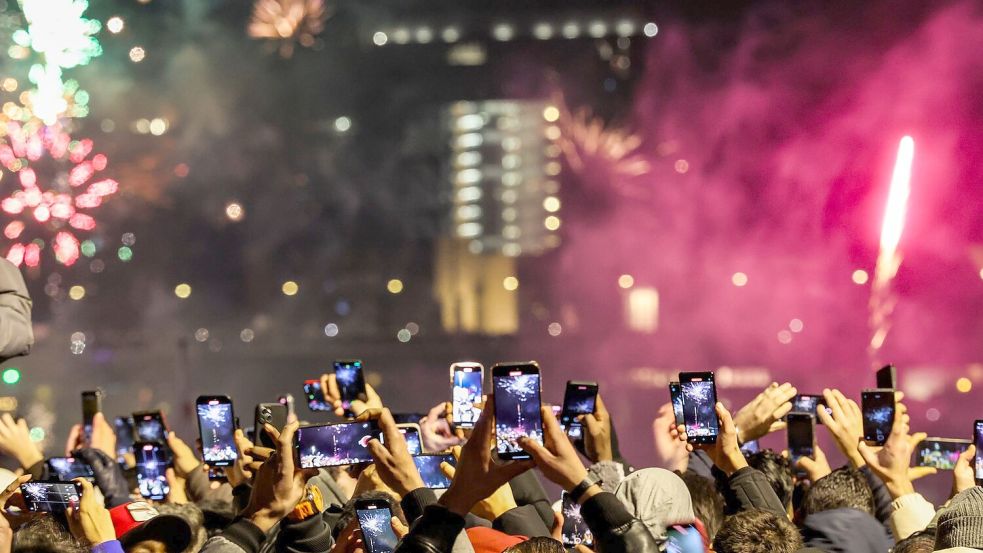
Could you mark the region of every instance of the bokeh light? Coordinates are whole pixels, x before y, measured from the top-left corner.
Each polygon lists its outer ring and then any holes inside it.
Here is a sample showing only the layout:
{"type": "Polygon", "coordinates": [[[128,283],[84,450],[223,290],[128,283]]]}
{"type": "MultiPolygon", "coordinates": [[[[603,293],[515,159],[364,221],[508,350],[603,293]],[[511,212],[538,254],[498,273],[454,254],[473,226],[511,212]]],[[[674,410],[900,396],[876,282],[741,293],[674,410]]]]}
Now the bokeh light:
{"type": "Polygon", "coordinates": [[[397,331],[397,338],[400,342],[405,343],[409,342],[411,340],[412,336],[409,330],[404,328],[397,331]]]}
{"type": "Polygon", "coordinates": [[[255,337],[255,332],[249,328],[244,328],[240,333],[240,340],[245,343],[249,343],[253,341],[255,337]]]}
{"type": "Polygon", "coordinates": [[[19,382],[21,378],[21,373],[19,369],[11,367],[4,370],[2,374],[2,378],[3,382],[9,385],[15,384],[19,382]]]}
{"type": "Polygon", "coordinates": [[[657,35],[659,30],[657,24],[653,22],[648,22],[650,23],[645,24],[643,28],[643,32],[646,37],[653,37],[657,35]]]}
{"type": "Polygon", "coordinates": [[[561,335],[562,331],[562,327],[560,323],[556,322],[551,322],[547,327],[547,331],[549,335],[553,337],[557,337],[561,335]]]}
{"type": "Polygon", "coordinates": [[[117,16],[113,16],[108,19],[106,23],[106,27],[109,32],[115,34],[120,33],[124,28],[125,23],[122,17],[117,16]]]}
{"type": "Polygon", "coordinates": [[[972,381],[968,378],[964,377],[960,377],[956,382],[956,390],[962,393],[969,393],[972,389],[972,381]]]}
{"type": "Polygon", "coordinates": [[[327,323],[324,328],[324,334],[328,337],[336,337],[339,333],[340,330],[338,325],[334,323],[327,323]]]}
{"type": "Polygon", "coordinates": [[[352,120],[348,117],[342,116],[335,119],[334,123],[334,127],[336,131],[340,133],[344,133],[350,130],[352,126],[352,120]]]}
{"type": "Polygon", "coordinates": [[[789,328],[792,332],[796,333],[803,332],[804,324],[800,319],[796,318],[791,320],[789,324],[789,328]]]}
{"type": "Polygon", "coordinates": [[[855,284],[860,285],[866,284],[869,279],[869,274],[864,269],[858,269],[852,272],[852,280],[855,284]]]}
{"type": "Polygon", "coordinates": [[[547,106],[543,112],[543,118],[548,122],[555,122],[559,119],[560,115],[559,109],[555,106],[547,106]]]}
{"type": "Polygon", "coordinates": [[[741,272],[736,272],[732,275],[731,280],[734,286],[741,287],[745,286],[748,282],[748,277],[745,273],[741,272]]]}
{"type": "Polygon", "coordinates": [[[31,441],[36,443],[41,442],[45,439],[46,434],[43,428],[39,427],[32,427],[29,432],[29,437],[31,441]]]}
{"type": "Polygon", "coordinates": [[[297,294],[299,290],[299,285],[295,281],[289,280],[283,283],[281,287],[282,293],[288,296],[293,296],[297,294]]]}
{"type": "Polygon", "coordinates": [[[551,231],[555,231],[560,228],[561,222],[559,218],[552,215],[547,217],[544,221],[544,225],[547,229],[551,231]]]}
{"type": "Polygon", "coordinates": [[[69,290],[68,294],[71,299],[77,301],[82,300],[86,294],[86,290],[83,286],[79,285],[73,285],[69,290]]]}
{"type": "Polygon", "coordinates": [[[129,57],[132,62],[138,63],[144,60],[146,55],[145,49],[139,46],[134,46],[129,52],[129,57]]]}
{"type": "Polygon", "coordinates": [[[505,290],[510,291],[515,291],[519,287],[519,283],[518,279],[514,276],[508,276],[503,279],[503,286],[505,290]]]}
{"type": "Polygon", "coordinates": [[[177,297],[181,299],[185,299],[189,297],[192,293],[192,289],[190,285],[185,283],[180,283],[175,287],[174,292],[177,297]]]}
{"type": "Polygon", "coordinates": [[[225,208],[225,215],[230,221],[237,222],[242,220],[245,214],[242,205],[234,201],[227,204],[225,208]]]}
{"type": "Polygon", "coordinates": [[[208,340],[210,333],[207,328],[198,328],[194,334],[195,340],[202,343],[208,340]]]}
{"type": "Polygon", "coordinates": [[[621,274],[618,279],[618,284],[620,288],[624,289],[628,289],[634,286],[634,277],[629,274],[621,274]]]}
{"type": "Polygon", "coordinates": [[[782,330],[778,332],[777,338],[780,343],[785,344],[789,344],[792,340],[792,333],[787,330],[782,330]]]}
{"type": "Polygon", "coordinates": [[[117,255],[120,260],[126,262],[132,260],[133,256],[133,251],[130,247],[126,246],[121,246],[118,250],[117,255]]]}
{"type": "Polygon", "coordinates": [[[387,284],[387,290],[392,294],[398,294],[402,292],[404,288],[404,285],[402,281],[398,279],[390,279],[387,284]]]}

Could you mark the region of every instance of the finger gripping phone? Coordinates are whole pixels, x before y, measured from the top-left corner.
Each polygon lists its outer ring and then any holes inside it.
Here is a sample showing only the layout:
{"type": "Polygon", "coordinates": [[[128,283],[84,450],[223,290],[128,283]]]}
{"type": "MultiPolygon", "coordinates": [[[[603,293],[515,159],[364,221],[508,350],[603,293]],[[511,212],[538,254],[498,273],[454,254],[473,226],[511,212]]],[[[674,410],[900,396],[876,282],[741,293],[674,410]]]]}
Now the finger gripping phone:
{"type": "Polygon", "coordinates": [[[813,457],[815,453],[815,419],[812,414],[790,412],[787,418],[787,443],[791,464],[794,470],[797,461],[802,457],[813,457]]]}
{"type": "Polygon", "coordinates": [[[711,444],[716,443],[719,432],[719,423],[716,413],[716,407],[717,397],[713,372],[684,372],[679,374],[681,393],[683,399],[684,423],[686,430],[688,442],[695,444],[711,444]]]}
{"type": "Polygon", "coordinates": [[[134,425],[132,417],[114,417],[114,427],[117,443],[117,456],[120,457],[126,453],[130,453],[134,442],[134,425]]]}
{"type": "Polygon", "coordinates": [[[274,438],[264,429],[264,424],[269,424],[279,431],[282,431],[287,421],[288,412],[286,405],[278,403],[261,403],[256,406],[254,416],[254,424],[256,443],[264,447],[271,448],[275,448],[276,444],[274,438]]]}
{"type": "Polygon", "coordinates": [[[146,411],[133,413],[135,441],[164,443],[166,441],[167,427],[163,416],[160,411],[146,411]]]}
{"type": "Polygon", "coordinates": [[[85,478],[91,481],[94,479],[94,473],[92,467],[82,460],[74,457],[52,457],[47,460],[46,463],[52,475],[54,475],[58,481],[68,482],[76,478],[85,478]]]}
{"type": "Polygon", "coordinates": [[[594,382],[568,381],[565,389],[563,406],[561,411],[560,420],[561,424],[568,425],[577,423],[577,418],[582,415],[593,414],[595,410],[598,390],[598,384],[594,382]]]}
{"type": "Polygon", "coordinates": [[[61,513],[67,510],[70,505],[79,505],[81,494],[81,486],[74,482],[30,481],[20,485],[25,504],[28,510],[32,512],[61,513]]]}
{"type": "Polygon", "coordinates": [[[917,466],[931,467],[941,470],[953,470],[961,455],[969,448],[971,441],[958,439],[936,438],[927,438],[919,444],[917,452],[917,466]]]}
{"type": "MultiPolygon", "coordinates": [[[[422,443],[420,437],[420,425],[413,423],[400,423],[396,425],[400,432],[403,436],[407,446],[407,449],[410,455],[419,455],[423,453],[422,443]]],[[[380,432],[378,438],[381,443],[385,443],[384,434],[380,432]]]]}
{"type": "Polygon", "coordinates": [[[325,400],[320,381],[315,379],[310,379],[305,381],[303,386],[305,395],[307,399],[309,411],[318,412],[331,411],[332,409],[325,400]]]}
{"type": "Polygon", "coordinates": [[[454,424],[461,428],[473,428],[482,410],[473,405],[482,401],[484,372],[483,366],[479,363],[465,362],[452,364],[450,369],[452,401],[452,415],[454,424]]]}
{"type": "Polygon", "coordinates": [[[896,408],[893,389],[879,389],[863,390],[861,396],[864,440],[873,445],[883,445],[887,440],[893,428],[896,408]]]}
{"type": "Polygon", "coordinates": [[[357,415],[351,409],[352,402],[356,400],[365,401],[367,398],[361,360],[339,360],[334,362],[334,368],[341,404],[345,412],[345,416],[349,418],[353,418],[357,415]]]}
{"type": "Polygon", "coordinates": [[[681,387],[679,381],[670,381],[669,384],[670,398],[673,409],[676,425],[680,425],[684,424],[683,401],[681,387]]]}
{"type": "Polygon", "coordinates": [[[196,409],[203,456],[205,463],[211,466],[222,467],[234,464],[238,456],[235,440],[235,419],[232,401],[228,396],[199,396],[196,401],[196,409]]]}
{"type": "Polygon", "coordinates": [[[393,516],[389,503],[382,499],[361,499],[355,501],[355,511],[368,553],[392,553],[399,541],[392,528],[391,520],[393,516]]]}
{"type": "Polygon", "coordinates": [[[134,446],[138,487],[142,497],[153,500],[161,500],[165,499],[170,490],[166,477],[166,470],[170,462],[169,453],[161,443],[137,442],[134,446]]]}
{"type": "Polygon", "coordinates": [[[315,468],[365,463],[373,460],[368,448],[368,442],[378,436],[379,430],[373,422],[345,423],[303,426],[298,429],[294,437],[295,458],[301,468],[315,468]]]}
{"type": "Polygon", "coordinates": [[[102,411],[102,398],[103,394],[100,389],[89,391],[83,391],[81,395],[82,401],[83,423],[83,431],[85,443],[90,443],[92,434],[93,421],[95,414],[102,411]]]}
{"type": "Polygon", "coordinates": [[[562,491],[561,504],[561,508],[564,519],[562,530],[562,541],[564,546],[568,548],[574,548],[578,545],[583,545],[587,547],[593,547],[593,536],[581,513],[581,505],[571,499],[568,493],[562,491]]]}
{"type": "Polygon", "coordinates": [[[543,444],[543,431],[541,411],[541,388],[539,367],[534,362],[497,364],[492,369],[492,378],[494,397],[494,408],[496,423],[496,450],[499,458],[505,460],[531,459],[530,455],[518,445],[518,439],[524,436],[543,444]]]}
{"type": "Polygon", "coordinates": [[[452,466],[456,467],[456,460],[452,454],[421,454],[413,457],[414,463],[426,487],[432,489],[445,489],[450,487],[451,481],[443,472],[441,468],[442,463],[447,462],[452,466]]]}
{"type": "Polygon", "coordinates": [[[975,476],[977,485],[983,485],[983,420],[976,420],[974,423],[974,441],[976,449],[974,462],[975,472],[975,476]]]}

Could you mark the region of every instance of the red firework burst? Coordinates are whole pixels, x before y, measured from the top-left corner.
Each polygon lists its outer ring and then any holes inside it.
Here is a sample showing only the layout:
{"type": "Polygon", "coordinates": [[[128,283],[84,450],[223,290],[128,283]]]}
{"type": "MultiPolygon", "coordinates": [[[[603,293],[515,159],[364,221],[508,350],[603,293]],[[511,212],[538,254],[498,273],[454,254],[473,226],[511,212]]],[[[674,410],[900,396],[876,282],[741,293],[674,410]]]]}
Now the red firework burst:
{"type": "Polygon", "coordinates": [[[25,125],[10,121],[0,144],[0,163],[16,177],[16,182],[9,177],[0,183],[6,196],[0,202],[0,208],[11,220],[3,227],[3,234],[12,243],[6,255],[7,259],[17,265],[39,266],[44,245],[50,245],[56,261],[69,267],[79,259],[80,242],[75,231],[93,231],[97,221],[87,212],[100,206],[107,197],[117,192],[119,183],[109,178],[96,179],[96,174],[105,169],[108,161],[104,154],[96,154],[90,157],[94,145],[90,139],[74,140],[59,126],[25,125]]]}

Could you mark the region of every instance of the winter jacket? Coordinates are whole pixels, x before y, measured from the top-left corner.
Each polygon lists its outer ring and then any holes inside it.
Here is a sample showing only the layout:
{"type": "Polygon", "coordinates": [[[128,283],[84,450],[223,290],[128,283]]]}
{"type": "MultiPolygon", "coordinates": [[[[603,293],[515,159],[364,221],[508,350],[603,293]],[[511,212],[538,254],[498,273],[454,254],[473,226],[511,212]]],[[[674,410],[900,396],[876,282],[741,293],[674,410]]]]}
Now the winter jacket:
{"type": "Polygon", "coordinates": [[[603,492],[592,497],[582,505],[581,513],[595,539],[595,550],[599,553],[655,553],[659,551],[658,543],[641,520],[631,516],[623,504],[614,494],[603,492]]]}
{"type": "Polygon", "coordinates": [[[92,448],[84,448],[75,452],[75,455],[91,466],[96,484],[102,492],[106,506],[110,508],[131,502],[129,484],[121,467],[115,460],[102,451],[92,448]]]}
{"type": "Polygon", "coordinates": [[[894,544],[880,522],[868,513],[853,508],[842,508],[823,511],[809,515],[802,525],[803,540],[807,546],[817,548],[830,553],[888,553],[894,544]]]}
{"type": "Polygon", "coordinates": [[[232,489],[229,484],[224,482],[216,488],[212,488],[212,481],[208,479],[207,471],[203,468],[205,464],[202,463],[188,474],[186,482],[186,489],[189,499],[194,502],[209,500],[231,503],[233,499],[232,489]]]}
{"type": "Polygon", "coordinates": [[[893,511],[890,516],[890,524],[896,542],[902,540],[917,532],[925,529],[935,516],[935,507],[917,492],[901,496],[891,503],[893,511]]]}
{"type": "Polygon", "coordinates": [[[324,516],[313,516],[301,521],[293,521],[287,518],[281,521],[275,543],[275,552],[280,553],[326,553],[335,545],[331,532],[332,528],[324,516]]]}
{"type": "MultiPolygon", "coordinates": [[[[524,471],[509,482],[514,498],[518,507],[532,506],[544,525],[548,528],[552,526],[554,516],[549,498],[535,471],[524,471]]],[[[520,535],[532,536],[537,534],[528,534],[520,533],[520,535]]]]}
{"type": "Polygon", "coordinates": [[[756,509],[769,511],[784,517],[788,516],[786,511],[764,474],[749,466],[738,470],[729,477],[714,466],[714,472],[724,484],[722,491],[726,503],[725,511],[729,514],[751,509],[756,509]]]}

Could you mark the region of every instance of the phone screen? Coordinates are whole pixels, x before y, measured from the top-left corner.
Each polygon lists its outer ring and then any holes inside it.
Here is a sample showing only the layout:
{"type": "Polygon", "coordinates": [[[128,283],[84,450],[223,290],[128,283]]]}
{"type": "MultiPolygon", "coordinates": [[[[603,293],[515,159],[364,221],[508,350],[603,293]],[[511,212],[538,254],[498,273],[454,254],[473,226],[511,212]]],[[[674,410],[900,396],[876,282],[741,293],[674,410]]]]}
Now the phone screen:
{"type": "Polygon", "coordinates": [[[137,443],[134,447],[134,453],[136,460],[136,467],[138,486],[141,496],[147,499],[158,500],[165,499],[170,490],[166,479],[165,472],[169,463],[169,459],[166,451],[162,445],[157,443],[137,443]]]}
{"type": "Polygon", "coordinates": [[[117,444],[117,455],[121,456],[127,453],[130,453],[134,442],[134,429],[132,417],[114,417],[114,427],[117,444]]]}
{"type": "Polygon", "coordinates": [[[671,525],[667,529],[666,553],[705,553],[705,546],[701,535],[695,526],[691,525],[671,525]]]}
{"type": "Polygon", "coordinates": [[[572,500],[567,492],[562,492],[561,504],[562,514],[564,518],[562,530],[562,539],[564,547],[573,548],[581,544],[587,547],[593,547],[593,536],[581,513],[581,505],[572,500]]]}
{"type": "Polygon", "coordinates": [[[698,373],[680,373],[681,394],[683,398],[684,422],[689,443],[715,443],[718,435],[718,420],[715,409],[717,400],[713,372],[700,372],[698,373]]]}
{"type": "Polygon", "coordinates": [[[508,460],[532,458],[518,444],[518,438],[525,436],[543,444],[540,389],[540,377],[537,366],[531,365],[511,365],[509,366],[496,366],[493,375],[493,382],[496,424],[497,452],[500,458],[508,460]]]}
{"type": "Polygon", "coordinates": [[[951,440],[931,438],[927,438],[920,443],[917,453],[918,457],[918,466],[933,467],[939,470],[953,470],[960,456],[969,448],[970,444],[969,440],[951,440]]]}
{"type": "Polygon", "coordinates": [[[52,473],[56,476],[57,480],[67,482],[75,478],[85,478],[91,480],[94,478],[93,468],[82,460],[71,457],[54,457],[48,459],[47,463],[52,473]]]}
{"type": "Polygon", "coordinates": [[[365,395],[365,387],[361,361],[357,360],[350,361],[338,361],[334,362],[334,369],[339,390],[340,398],[346,416],[351,417],[357,415],[350,410],[352,401],[353,401],[365,395]]]}
{"type": "Polygon", "coordinates": [[[974,439],[976,450],[975,458],[974,462],[975,466],[975,476],[978,483],[983,481],[983,420],[976,420],[974,424],[974,439]]]}
{"type": "MultiPolygon", "coordinates": [[[[792,401],[792,407],[791,412],[802,413],[807,413],[816,417],[816,424],[822,424],[817,412],[818,406],[824,402],[823,396],[811,394],[799,394],[794,397],[792,401]]],[[[825,407],[826,413],[832,414],[831,408],[825,407]]]]}
{"type": "Polygon", "coordinates": [[[886,365],[877,371],[876,376],[876,383],[878,388],[885,389],[897,389],[896,380],[896,368],[892,365],[886,365]]]}
{"type": "Polygon", "coordinates": [[[321,387],[320,380],[306,380],[304,384],[304,390],[308,403],[309,410],[314,412],[329,411],[333,410],[326,402],[321,387]]]}
{"type": "Polygon", "coordinates": [[[368,441],[378,435],[378,428],[372,422],[359,422],[299,427],[295,435],[295,447],[298,453],[300,468],[315,468],[363,463],[373,461],[368,449],[368,441]]]}
{"type": "Polygon", "coordinates": [[[566,386],[564,397],[564,401],[560,419],[561,424],[569,424],[576,423],[576,418],[581,415],[590,414],[594,413],[598,388],[597,383],[593,382],[577,382],[569,381],[566,386]]]}
{"type": "MultiPolygon", "coordinates": [[[[402,434],[407,445],[407,449],[410,455],[418,455],[423,454],[422,442],[420,441],[419,428],[417,424],[409,424],[403,425],[397,425],[402,434]]],[[[385,443],[384,434],[380,431],[377,437],[381,443],[385,443]]]]}
{"type": "Polygon", "coordinates": [[[452,454],[431,454],[429,455],[418,455],[413,457],[417,469],[426,487],[432,489],[444,489],[449,488],[451,481],[443,472],[440,467],[441,463],[446,462],[455,467],[456,467],[456,460],[452,454]]]}
{"type": "Polygon", "coordinates": [[[740,445],[740,449],[743,455],[746,457],[756,453],[760,452],[760,445],[757,439],[753,440],[749,440],[740,445]]]}
{"type": "Polygon", "coordinates": [[[473,428],[482,411],[473,404],[482,402],[483,386],[483,372],[480,365],[460,365],[454,364],[452,375],[452,387],[453,421],[456,426],[463,428],[473,428]]]}
{"type": "Polygon", "coordinates": [[[226,397],[203,397],[198,398],[196,403],[202,450],[205,463],[214,466],[231,466],[236,460],[238,454],[234,438],[235,428],[235,419],[231,400],[226,397]]]}
{"type": "Polygon", "coordinates": [[[93,421],[95,414],[101,411],[101,391],[97,390],[93,391],[82,391],[83,430],[84,436],[87,443],[91,440],[92,429],[93,421]]]}
{"type": "Polygon", "coordinates": [[[136,441],[149,442],[157,442],[162,443],[166,441],[166,430],[162,415],[158,412],[148,412],[144,413],[134,413],[133,417],[134,421],[136,441]]]}
{"type": "Polygon", "coordinates": [[[682,391],[679,382],[669,382],[670,397],[673,408],[676,424],[679,425],[684,424],[684,417],[682,391]]]}
{"type": "Polygon", "coordinates": [[[813,457],[815,450],[813,416],[803,413],[790,413],[787,418],[787,429],[788,449],[791,463],[794,469],[796,463],[800,457],[813,457]]]}
{"type": "Polygon", "coordinates": [[[360,502],[356,506],[356,515],[369,553],[392,553],[399,541],[392,528],[391,520],[393,515],[388,507],[373,502],[368,504],[360,502]]]}
{"type": "Polygon", "coordinates": [[[876,390],[866,390],[862,392],[862,407],[864,439],[877,445],[883,445],[890,434],[893,426],[895,415],[895,408],[894,391],[887,389],[878,389],[876,390]]]}
{"type": "Polygon", "coordinates": [[[79,504],[81,492],[79,486],[73,482],[50,482],[37,481],[21,484],[20,488],[28,511],[37,512],[59,513],[66,511],[71,504],[79,504]]]}

